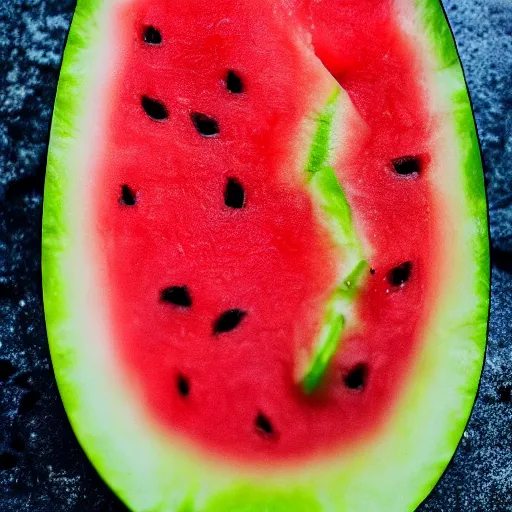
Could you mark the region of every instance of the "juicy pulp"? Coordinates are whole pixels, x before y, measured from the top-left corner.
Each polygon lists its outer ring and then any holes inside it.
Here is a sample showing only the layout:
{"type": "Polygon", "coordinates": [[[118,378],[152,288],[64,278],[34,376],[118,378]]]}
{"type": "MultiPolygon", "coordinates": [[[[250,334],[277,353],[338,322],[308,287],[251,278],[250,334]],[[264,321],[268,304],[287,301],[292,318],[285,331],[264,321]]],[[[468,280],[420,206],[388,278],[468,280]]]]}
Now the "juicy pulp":
{"type": "MultiPolygon", "coordinates": [[[[104,158],[97,164],[96,179],[99,247],[108,272],[107,282],[118,351],[142,393],[141,398],[168,429],[189,437],[218,452],[246,458],[301,457],[361,438],[374,431],[400,390],[421,336],[429,288],[428,261],[435,259],[436,229],[431,207],[427,164],[417,179],[400,177],[388,167],[397,156],[429,154],[429,117],[423,108],[425,92],[414,78],[415,61],[413,49],[398,32],[389,13],[380,29],[384,41],[372,42],[371,70],[345,66],[343,82],[365,121],[359,126],[338,119],[340,131],[348,130],[354,151],[343,151],[343,162],[332,161],[354,213],[355,223],[366,239],[375,274],[369,277],[358,302],[361,326],[343,334],[344,339],[318,396],[307,397],[295,383],[296,347],[309,347],[322,326],[324,305],[334,291],[338,261],[342,257],[306,189],[309,148],[300,131],[309,119],[312,124],[337,85],[294,29],[269,12],[264,23],[252,23],[264,6],[249,3],[217,2],[205,12],[200,2],[183,3],[181,7],[151,0],[128,7],[121,21],[125,56],[107,118],[104,158]],[[216,317],[235,307],[248,312],[237,330],[215,337],[211,330],[216,317]],[[228,176],[242,182],[247,196],[243,210],[233,210],[223,205],[223,191],[228,176]],[[158,300],[161,288],[186,285],[192,296],[191,308],[175,308],[158,300]],[[189,118],[194,111],[216,118],[220,131],[217,138],[202,138],[189,118]],[[344,387],[343,376],[357,364],[366,364],[369,374],[364,393],[344,387]],[[140,97],[158,98],[171,114],[164,123],[155,123],[140,106],[140,97]],[[405,287],[390,287],[386,273],[405,261],[412,261],[413,275],[405,287]],[[245,93],[234,96],[222,81],[230,68],[243,78],[245,93]],[[131,209],[117,201],[122,183],[137,191],[137,204],[131,209]],[[274,439],[259,435],[254,422],[260,412],[273,423],[274,439]],[[147,26],[159,27],[163,45],[147,46],[141,36],[147,26]],[[182,374],[190,384],[190,395],[184,399],[175,383],[182,374]],[[211,22],[221,18],[238,20],[224,23],[212,34],[211,22]],[[187,48],[194,48],[194,67],[187,63],[187,48]],[[248,36],[260,42],[258,47],[243,45],[248,36]],[[372,100],[382,91],[386,102],[372,100]]],[[[370,20],[353,16],[354,31],[370,20]]],[[[335,47],[346,48],[342,31],[335,47]]]]}

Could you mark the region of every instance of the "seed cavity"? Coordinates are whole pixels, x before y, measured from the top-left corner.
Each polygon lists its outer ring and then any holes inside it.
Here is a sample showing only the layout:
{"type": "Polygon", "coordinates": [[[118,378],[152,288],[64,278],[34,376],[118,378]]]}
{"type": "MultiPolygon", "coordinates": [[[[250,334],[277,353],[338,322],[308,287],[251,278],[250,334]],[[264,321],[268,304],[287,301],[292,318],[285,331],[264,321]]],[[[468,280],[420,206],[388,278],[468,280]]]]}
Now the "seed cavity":
{"type": "Polygon", "coordinates": [[[136,203],[137,198],[137,194],[126,184],[124,184],[121,188],[121,192],[120,203],[127,206],[134,206],[136,203]]]}
{"type": "Polygon", "coordinates": [[[411,262],[408,261],[401,264],[389,271],[387,278],[390,285],[397,287],[404,285],[409,279],[411,274],[412,266],[411,262]]]}
{"type": "Polygon", "coordinates": [[[143,38],[144,42],[151,45],[157,45],[161,44],[162,40],[162,39],[160,31],[153,26],[148,26],[144,29],[143,38]]]}
{"type": "Polygon", "coordinates": [[[259,412],[258,413],[255,420],[255,427],[257,434],[261,436],[266,438],[270,438],[275,436],[275,432],[271,422],[263,413],[259,412]]]}
{"type": "Polygon", "coordinates": [[[240,323],[246,314],[247,313],[239,309],[230,309],[219,316],[214,325],[214,329],[213,330],[215,335],[231,331],[237,327],[240,323]]]}
{"type": "Polygon", "coordinates": [[[147,96],[142,96],[141,103],[143,108],[146,113],[152,120],[162,122],[168,119],[169,114],[167,109],[163,103],[158,100],[151,98],[147,96]]]}
{"type": "Polygon", "coordinates": [[[174,286],[163,289],[160,293],[160,297],[161,301],[172,304],[178,306],[187,308],[191,307],[192,303],[191,297],[189,292],[186,286],[174,286]]]}
{"type": "Polygon", "coordinates": [[[242,81],[240,77],[233,70],[229,70],[226,77],[226,86],[229,92],[236,94],[240,94],[244,92],[244,86],[242,81]]]}
{"type": "Polygon", "coordinates": [[[179,374],[177,378],[177,389],[179,394],[184,398],[188,397],[188,396],[190,392],[190,385],[189,381],[184,375],[180,374],[179,374]]]}
{"type": "Polygon", "coordinates": [[[228,178],[228,179],[224,194],[224,201],[226,206],[237,209],[243,208],[245,201],[245,192],[241,184],[236,179],[232,178],[228,178]]]}
{"type": "Polygon", "coordinates": [[[191,119],[193,123],[195,128],[200,135],[204,137],[216,137],[219,133],[219,126],[217,121],[213,118],[201,113],[193,112],[191,115],[191,119]]]}
{"type": "Polygon", "coordinates": [[[350,370],[343,378],[344,383],[348,389],[361,391],[365,388],[367,380],[368,374],[368,369],[367,365],[363,363],[359,363],[350,370]]]}
{"type": "Polygon", "coordinates": [[[396,172],[400,175],[406,176],[409,175],[415,176],[419,175],[421,168],[421,163],[419,158],[415,156],[404,156],[392,160],[392,164],[396,172]]]}

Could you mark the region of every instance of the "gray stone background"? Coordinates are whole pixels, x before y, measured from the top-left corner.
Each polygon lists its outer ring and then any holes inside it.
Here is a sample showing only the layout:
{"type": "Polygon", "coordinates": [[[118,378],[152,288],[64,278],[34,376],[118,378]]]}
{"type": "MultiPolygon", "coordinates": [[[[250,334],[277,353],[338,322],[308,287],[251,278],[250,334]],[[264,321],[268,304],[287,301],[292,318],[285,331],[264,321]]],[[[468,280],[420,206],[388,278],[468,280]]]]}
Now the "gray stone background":
{"type": "MultiPolygon", "coordinates": [[[[40,277],[40,240],[43,186],[49,129],[61,58],[75,0],[3,0],[0,8],[0,512],[109,512],[126,510],[100,480],[80,449],[68,423],[57,392],[50,363],[43,317],[40,277]]],[[[476,405],[472,417],[454,458],[439,484],[419,510],[447,512],[512,512],[512,115],[512,0],[444,0],[467,76],[482,146],[489,203],[492,243],[492,298],[490,330],[486,362],[476,405]]]]}

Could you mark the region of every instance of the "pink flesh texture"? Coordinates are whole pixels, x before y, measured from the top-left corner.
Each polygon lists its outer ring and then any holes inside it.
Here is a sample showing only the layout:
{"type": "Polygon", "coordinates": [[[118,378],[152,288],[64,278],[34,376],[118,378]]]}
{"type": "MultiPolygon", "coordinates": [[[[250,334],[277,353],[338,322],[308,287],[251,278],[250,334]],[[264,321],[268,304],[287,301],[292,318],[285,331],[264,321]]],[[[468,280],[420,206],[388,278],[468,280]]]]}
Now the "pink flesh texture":
{"type": "Polygon", "coordinates": [[[399,395],[420,342],[432,288],[428,267],[433,264],[436,233],[428,176],[432,125],[421,86],[417,53],[398,26],[389,2],[329,1],[300,6],[294,16],[271,14],[274,3],[225,0],[173,2],[147,0],[134,3],[118,11],[119,39],[124,60],[114,76],[112,108],[107,112],[107,138],[93,188],[98,214],[98,242],[105,267],[116,352],[147,410],[169,433],[206,450],[249,462],[299,459],[343,449],[377,432],[399,395]],[[366,124],[364,133],[353,135],[360,143],[336,170],[358,225],[371,247],[371,273],[356,305],[361,326],[353,332],[348,331],[320,389],[308,398],[294,380],[294,345],[297,335],[312,342],[322,323],[322,306],[333,291],[339,254],[314,209],[312,199],[296,169],[298,128],[311,111],[319,85],[318,70],[309,61],[318,58],[302,49],[298,29],[309,31],[314,21],[313,50],[346,91],[366,124]],[[397,176],[390,160],[407,155],[422,155],[424,167],[419,178],[397,176]],[[214,336],[212,326],[221,313],[235,307],[248,312],[236,329],[214,336]],[[159,291],[168,286],[187,286],[193,303],[188,309],[160,302],[159,291]],[[234,210],[223,203],[227,177],[237,178],[246,191],[245,207],[234,210]],[[219,121],[219,137],[201,138],[190,119],[191,112],[205,113],[219,121]],[[166,104],[170,118],[161,123],[151,120],[140,106],[143,94],[166,104]],[[368,377],[363,391],[347,388],[344,375],[360,362],[368,366],[368,377]],[[387,279],[388,271],[406,261],[412,262],[412,276],[403,287],[391,287],[387,279]],[[243,79],[244,94],[230,94],[223,79],[231,69],[243,79]],[[151,25],[161,31],[162,45],[151,46],[143,42],[144,28],[151,25]],[[137,204],[130,208],[118,201],[124,183],[137,193],[137,204]],[[273,435],[263,435],[254,423],[259,412],[272,423],[273,435]],[[177,376],[185,375],[191,389],[185,398],[177,391],[177,376]]]}

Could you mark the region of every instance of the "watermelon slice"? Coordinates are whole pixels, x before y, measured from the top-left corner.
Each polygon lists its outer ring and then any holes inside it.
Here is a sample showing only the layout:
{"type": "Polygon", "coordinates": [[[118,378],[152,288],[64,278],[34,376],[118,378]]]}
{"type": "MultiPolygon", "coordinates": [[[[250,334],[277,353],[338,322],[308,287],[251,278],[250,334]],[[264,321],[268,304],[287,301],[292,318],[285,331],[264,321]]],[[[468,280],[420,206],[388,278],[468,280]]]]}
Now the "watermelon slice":
{"type": "Polygon", "coordinates": [[[474,403],[485,349],[489,286],[489,266],[486,203],[478,144],[462,71],[442,8],[436,0],[79,0],[66,48],[54,113],[45,193],[43,231],[43,277],[46,320],[54,368],[64,404],[77,437],[100,474],[126,504],[135,511],[255,511],[412,511],[433,487],[454,452],[474,403]]]}

